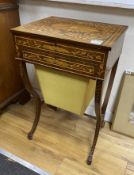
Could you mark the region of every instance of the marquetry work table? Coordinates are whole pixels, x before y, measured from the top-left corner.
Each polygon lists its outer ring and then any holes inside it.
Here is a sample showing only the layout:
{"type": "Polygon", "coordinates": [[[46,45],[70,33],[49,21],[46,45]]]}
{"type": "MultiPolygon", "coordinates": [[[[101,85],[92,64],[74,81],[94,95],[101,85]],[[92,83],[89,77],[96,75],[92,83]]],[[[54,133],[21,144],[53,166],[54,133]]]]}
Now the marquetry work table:
{"type": "Polygon", "coordinates": [[[32,87],[28,78],[26,67],[26,63],[31,63],[35,65],[40,65],[52,69],[65,72],[70,74],[74,74],[80,76],[96,80],[95,101],[95,108],[97,121],[96,126],[93,142],[87,161],[88,164],[91,164],[93,155],[97,141],[99,133],[100,128],[104,125],[104,116],[108,102],[114,79],[119,58],[122,48],[125,33],[127,26],[108,24],[104,23],[83,21],[74,19],[70,19],[57,17],[50,17],[25,25],[12,29],[16,47],[16,59],[20,61],[21,75],[25,85],[26,89],[35,97],[36,101],[36,112],[34,122],[31,130],[28,135],[28,139],[32,139],[33,133],[35,132],[40,116],[41,105],[41,101],[39,96],[32,87]],[[104,100],[102,104],[102,94],[103,84],[106,74],[107,70],[112,72],[110,77],[108,86],[104,100]]]}

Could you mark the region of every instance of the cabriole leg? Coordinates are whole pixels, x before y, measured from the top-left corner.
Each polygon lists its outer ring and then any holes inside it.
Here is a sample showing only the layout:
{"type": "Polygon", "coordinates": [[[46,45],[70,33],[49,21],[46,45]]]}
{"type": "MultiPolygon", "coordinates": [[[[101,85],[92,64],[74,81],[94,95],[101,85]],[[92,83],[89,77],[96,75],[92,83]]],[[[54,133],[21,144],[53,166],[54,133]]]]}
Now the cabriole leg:
{"type": "Polygon", "coordinates": [[[87,160],[87,164],[90,165],[91,165],[94,152],[98,138],[101,125],[101,103],[102,89],[103,81],[101,80],[97,80],[96,84],[95,97],[95,109],[97,121],[96,126],[95,133],[91,149],[87,160]]]}
{"type": "Polygon", "coordinates": [[[106,93],[102,107],[102,116],[101,127],[103,128],[105,125],[104,118],[108,103],[112,88],[115,76],[118,64],[118,62],[119,58],[114,65],[111,71],[111,72],[108,85],[106,93]]]}
{"type": "Polygon", "coordinates": [[[26,63],[25,63],[21,61],[20,60],[20,64],[21,76],[25,87],[30,94],[33,95],[34,99],[35,97],[35,107],[36,105],[35,110],[36,110],[35,114],[35,117],[31,131],[28,133],[28,139],[32,139],[34,133],[36,129],[40,118],[41,106],[41,101],[40,97],[37,93],[33,88],[29,80],[27,71],[26,67],[26,63]]]}

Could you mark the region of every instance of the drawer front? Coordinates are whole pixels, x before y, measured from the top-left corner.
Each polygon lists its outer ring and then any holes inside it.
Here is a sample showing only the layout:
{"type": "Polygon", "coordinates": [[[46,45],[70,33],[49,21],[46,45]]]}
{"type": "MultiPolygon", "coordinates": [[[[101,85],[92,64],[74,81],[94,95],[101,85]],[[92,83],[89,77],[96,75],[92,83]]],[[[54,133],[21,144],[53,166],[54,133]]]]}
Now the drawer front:
{"type": "Polygon", "coordinates": [[[36,64],[38,61],[38,63],[47,67],[54,68],[52,69],[62,70],[66,72],[74,73],[74,74],[86,76],[88,77],[90,75],[94,76],[94,65],[87,65],[76,62],[68,61],[64,59],[58,58],[53,57],[55,56],[50,56],[43,54],[36,53],[24,50],[23,53],[23,58],[28,61],[30,61],[36,64]]]}
{"type": "Polygon", "coordinates": [[[85,60],[90,61],[88,60],[94,61],[99,63],[103,63],[104,62],[105,54],[101,52],[97,51],[94,51],[90,49],[85,49],[76,47],[69,45],[67,45],[59,43],[55,43],[42,40],[40,40],[29,38],[17,36],[15,36],[15,41],[17,45],[20,45],[35,49],[38,49],[43,51],[54,52],[58,54],[60,54],[68,56],[80,58],[81,60],[85,60]]]}
{"type": "Polygon", "coordinates": [[[23,60],[36,64],[41,64],[41,65],[66,72],[72,73],[86,77],[97,79],[97,78],[102,79],[104,79],[105,56],[105,54],[100,52],[97,52],[93,50],[86,50],[81,48],[77,48],[73,46],[60,44],[61,43],[55,43],[42,40],[40,40],[29,38],[18,36],[16,36],[15,39],[16,44],[16,48],[19,48],[17,52],[21,52],[21,56],[23,60]]]}

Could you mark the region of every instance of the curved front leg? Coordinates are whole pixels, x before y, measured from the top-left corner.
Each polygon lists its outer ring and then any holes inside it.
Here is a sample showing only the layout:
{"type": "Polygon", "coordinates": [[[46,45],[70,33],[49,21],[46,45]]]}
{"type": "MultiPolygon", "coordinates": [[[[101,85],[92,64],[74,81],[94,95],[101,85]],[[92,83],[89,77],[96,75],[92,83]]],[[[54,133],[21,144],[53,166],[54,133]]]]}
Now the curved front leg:
{"type": "Polygon", "coordinates": [[[102,91],[103,81],[101,80],[97,80],[96,84],[95,97],[95,109],[97,121],[96,126],[95,133],[91,149],[87,160],[87,164],[90,165],[91,165],[94,152],[98,138],[101,125],[101,116],[102,118],[101,111],[101,101],[102,91]]]}
{"type": "Polygon", "coordinates": [[[104,118],[107,107],[111,92],[112,89],[115,76],[118,64],[119,58],[118,58],[113,67],[111,71],[111,72],[108,85],[105,96],[104,101],[102,107],[102,116],[101,127],[103,128],[105,124],[104,118]]]}
{"type": "Polygon", "coordinates": [[[35,117],[31,131],[28,133],[28,139],[30,139],[31,140],[36,129],[40,118],[41,106],[41,101],[40,97],[37,93],[33,88],[29,80],[26,67],[26,63],[21,61],[20,60],[20,65],[21,75],[24,85],[26,89],[35,99],[35,106],[36,104],[35,111],[36,109],[35,117]]]}

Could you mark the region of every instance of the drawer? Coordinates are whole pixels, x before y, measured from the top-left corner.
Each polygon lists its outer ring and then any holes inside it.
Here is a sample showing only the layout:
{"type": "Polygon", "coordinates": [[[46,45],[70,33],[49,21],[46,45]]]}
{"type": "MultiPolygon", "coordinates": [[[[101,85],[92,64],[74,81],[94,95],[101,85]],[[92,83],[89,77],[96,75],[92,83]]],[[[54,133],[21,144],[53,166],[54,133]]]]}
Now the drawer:
{"type": "Polygon", "coordinates": [[[17,45],[19,45],[24,46],[29,48],[38,49],[44,51],[51,52],[55,52],[57,54],[69,56],[74,57],[76,57],[82,60],[93,61],[100,63],[104,63],[105,55],[105,54],[99,51],[97,51],[90,49],[84,49],[79,47],[79,48],[74,46],[60,43],[52,42],[41,40],[29,38],[27,37],[15,36],[15,41],[17,45]]]}
{"type": "Polygon", "coordinates": [[[64,72],[68,72],[73,73],[78,75],[89,76],[89,75],[92,76],[94,75],[94,65],[90,65],[82,64],[78,62],[69,61],[64,59],[65,58],[61,58],[53,56],[49,56],[45,54],[31,52],[26,50],[23,50],[22,53],[23,59],[36,64],[40,64],[45,66],[48,67],[59,70],[63,70],[64,72]]]}
{"type": "Polygon", "coordinates": [[[65,45],[60,43],[56,43],[44,40],[37,39],[19,36],[15,36],[15,40],[18,52],[20,52],[22,59],[26,61],[31,63],[43,65],[43,66],[51,68],[58,70],[62,70],[62,71],[71,73],[85,77],[97,79],[96,78],[102,79],[104,78],[105,54],[98,51],[91,50],[91,49],[87,50],[82,48],[75,47],[70,45],[65,45]]]}

